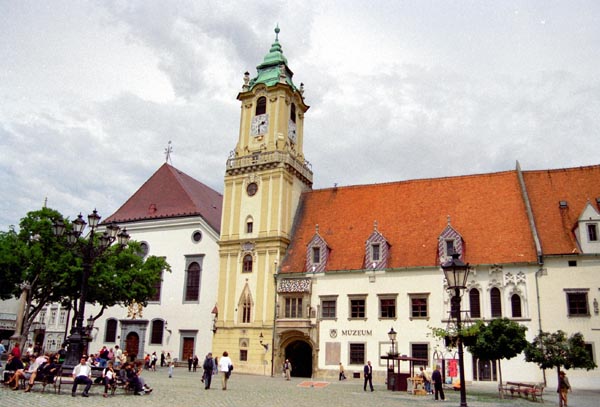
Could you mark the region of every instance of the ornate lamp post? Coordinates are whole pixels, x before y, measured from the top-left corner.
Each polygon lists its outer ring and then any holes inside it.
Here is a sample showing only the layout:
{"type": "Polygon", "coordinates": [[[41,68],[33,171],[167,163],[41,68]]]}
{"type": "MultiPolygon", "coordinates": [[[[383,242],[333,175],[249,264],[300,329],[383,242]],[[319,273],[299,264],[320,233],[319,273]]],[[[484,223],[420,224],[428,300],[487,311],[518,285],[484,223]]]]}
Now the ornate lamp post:
{"type": "Polygon", "coordinates": [[[397,333],[392,327],[388,333],[388,336],[391,342],[391,353],[392,355],[396,355],[394,343],[395,344],[397,333]]]}
{"type": "Polygon", "coordinates": [[[451,318],[455,315],[458,335],[457,342],[458,346],[460,385],[460,407],[467,407],[464,368],[463,340],[461,334],[461,290],[465,290],[469,272],[469,265],[461,261],[459,253],[452,253],[452,259],[441,265],[443,271],[448,285],[447,290],[453,292],[451,303],[451,318]]]}
{"type": "MultiPolygon", "coordinates": [[[[130,239],[126,229],[121,230],[115,223],[107,226],[105,231],[99,236],[96,243],[96,231],[101,217],[94,208],[93,213],[89,215],[87,224],[81,214],[72,223],[72,229],[66,232],[66,238],[68,246],[73,248],[76,253],[82,257],[83,263],[83,271],[80,288],[80,294],[75,327],[72,327],[70,335],[67,339],[68,347],[64,365],[73,367],[78,364],[81,356],[87,347],[89,336],[87,330],[84,326],[85,304],[87,300],[88,282],[95,260],[101,256],[116,239],[120,247],[125,247],[130,239]],[[86,225],[90,228],[87,243],[80,240],[86,225]]],[[[65,235],[66,225],[59,219],[53,225],[53,233],[58,239],[65,235]]]]}

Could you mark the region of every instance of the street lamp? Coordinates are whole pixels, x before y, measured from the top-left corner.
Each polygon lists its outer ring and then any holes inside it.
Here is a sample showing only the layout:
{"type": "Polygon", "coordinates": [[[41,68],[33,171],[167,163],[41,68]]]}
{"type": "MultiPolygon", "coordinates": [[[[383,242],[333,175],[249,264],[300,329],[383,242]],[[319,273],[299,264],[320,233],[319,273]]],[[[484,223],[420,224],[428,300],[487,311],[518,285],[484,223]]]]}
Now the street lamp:
{"type": "Polygon", "coordinates": [[[87,346],[89,339],[89,334],[84,326],[85,304],[87,300],[88,282],[95,260],[102,256],[106,250],[116,240],[121,248],[127,245],[129,237],[125,229],[121,230],[114,222],[106,228],[99,238],[95,241],[97,227],[101,218],[95,209],[89,216],[86,224],[81,214],[71,224],[71,230],[67,231],[67,227],[62,220],[55,221],[53,225],[53,234],[59,239],[66,234],[67,245],[73,248],[75,253],[82,257],[83,263],[83,273],[81,279],[79,303],[76,319],[76,326],[72,327],[70,335],[67,339],[68,347],[64,365],[70,367],[77,365],[87,346]],[[86,225],[90,228],[87,243],[80,240],[86,225]]]}
{"type": "Polygon", "coordinates": [[[456,252],[452,254],[452,259],[441,265],[443,271],[448,285],[447,289],[454,292],[451,301],[451,315],[456,317],[458,353],[459,359],[460,389],[460,407],[467,407],[464,368],[463,341],[461,333],[461,290],[465,290],[469,272],[469,265],[460,260],[460,255],[456,252]]]}
{"type": "Polygon", "coordinates": [[[395,350],[394,345],[396,339],[397,333],[392,327],[388,333],[388,336],[391,342],[391,354],[394,355],[396,354],[395,350]]]}

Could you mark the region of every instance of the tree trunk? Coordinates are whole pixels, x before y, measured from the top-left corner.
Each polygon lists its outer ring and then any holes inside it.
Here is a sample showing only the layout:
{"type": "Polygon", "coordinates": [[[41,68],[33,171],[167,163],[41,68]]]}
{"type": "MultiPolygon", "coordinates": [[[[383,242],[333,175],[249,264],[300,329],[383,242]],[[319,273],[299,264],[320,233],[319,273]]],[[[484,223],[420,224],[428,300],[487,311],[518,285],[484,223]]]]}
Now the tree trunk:
{"type": "MultiPolygon", "coordinates": [[[[498,368],[500,384],[500,388],[501,388],[503,382],[502,377],[501,365],[501,361],[499,359],[498,362],[498,368]]],[[[500,398],[504,399],[504,392],[500,389],[500,398]]]]}
{"type": "Polygon", "coordinates": [[[562,400],[560,393],[560,370],[561,366],[557,366],[557,386],[558,402],[559,407],[563,407],[562,400]]]}

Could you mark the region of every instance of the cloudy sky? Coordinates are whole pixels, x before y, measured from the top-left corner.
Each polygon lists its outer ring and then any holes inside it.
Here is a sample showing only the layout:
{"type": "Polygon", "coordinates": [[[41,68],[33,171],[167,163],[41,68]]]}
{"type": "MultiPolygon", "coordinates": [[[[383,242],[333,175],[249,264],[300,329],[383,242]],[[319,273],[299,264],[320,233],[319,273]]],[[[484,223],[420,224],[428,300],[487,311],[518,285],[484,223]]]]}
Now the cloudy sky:
{"type": "Polygon", "coordinates": [[[96,209],[104,218],[119,208],[165,161],[164,150],[172,140],[172,165],[221,192],[226,159],[237,141],[240,105],[236,99],[247,69],[253,76],[274,39],[273,27],[280,24],[279,38],[297,84],[304,82],[306,103],[311,106],[305,118],[305,157],[312,163],[315,188],[500,171],[513,170],[517,159],[525,170],[600,164],[600,1],[463,1],[391,0],[356,1],[260,1],[160,0],[34,1],[0,0],[0,230],[5,230],[44,203],[70,217],[96,209]]]}

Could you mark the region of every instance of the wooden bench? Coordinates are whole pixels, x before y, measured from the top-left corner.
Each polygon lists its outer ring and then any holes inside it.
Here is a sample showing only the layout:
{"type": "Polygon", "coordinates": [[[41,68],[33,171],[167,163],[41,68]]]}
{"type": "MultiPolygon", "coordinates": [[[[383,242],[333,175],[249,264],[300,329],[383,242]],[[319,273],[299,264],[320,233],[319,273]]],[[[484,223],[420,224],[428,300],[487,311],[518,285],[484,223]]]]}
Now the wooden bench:
{"type": "Polygon", "coordinates": [[[537,401],[538,399],[543,403],[543,395],[544,385],[539,383],[534,383],[512,382],[509,381],[504,385],[500,387],[504,394],[513,397],[517,396],[527,398],[527,399],[531,398],[532,401],[537,401]]]}
{"type": "MultiPolygon", "coordinates": [[[[54,383],[55,392],[61,393],[61,387],[64,385],[72,386],[74,382],[73,373],[74,368],[70,367],[61,367],[60,372],[56,375],[56,379],[54,383]]],[[[104,383],[102,379],[102,372],[105,369],[93,366],[91,374],[92,388],[98,385],[104,387],[104,383]]],[[[117,385],[113,385],[111,389],[111,394],[114,394],[117,385]]],[[[78,385],[82,387],[82,384],[78,385]]]]}

